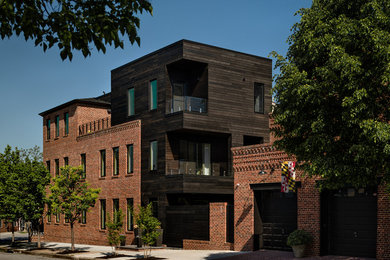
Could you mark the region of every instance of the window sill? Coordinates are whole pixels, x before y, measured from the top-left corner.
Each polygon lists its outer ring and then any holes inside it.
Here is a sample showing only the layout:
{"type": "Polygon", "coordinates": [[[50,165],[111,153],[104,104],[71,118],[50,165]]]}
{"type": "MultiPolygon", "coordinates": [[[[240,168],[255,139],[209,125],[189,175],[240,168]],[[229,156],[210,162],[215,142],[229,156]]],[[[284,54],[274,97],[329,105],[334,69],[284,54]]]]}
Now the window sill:
{"type": "Polygon", "coordinates": [[[134,234],[134,230],[130,230],[132,231],[125,231],[125,234],[134,234]]]}
{"type": "Polygon", "coordinates": [[[86,227],[86,224],[80,224],[80,227],[86,227]]]}
{"type": "Polygon", "coordinates": [[[99,229],[99,232],[104,233],[106,233],[106,230],[99,229]]]}
{"type": "Polygon", "coordinates": [[[110,179],[115,179],[119,178],[119,175],[115,175],[110,177],[112,178],[110,179]]]}
{"type": "Polygon", "coordinates": [[[105,180],[106,179],[105,175],[104,177],[100,177],[97,179],[101,180],[105,180]]]}
{"type": "Polygon", "coordinates": [[[62,136],[65,137],[63,138],[70,136],[67,134],[62,136]]]}
{"type": "Polygon", "coordinates": [[[58,140],[59,138],[60,137],[55,137],[54,140],[58,140]]]}
{"type": "Polygon", "coordinates": [[[130,177],[134,176],[134,175],[133,171],[132,173],[128,173],[124,176],[126,177],[130,177]]]}

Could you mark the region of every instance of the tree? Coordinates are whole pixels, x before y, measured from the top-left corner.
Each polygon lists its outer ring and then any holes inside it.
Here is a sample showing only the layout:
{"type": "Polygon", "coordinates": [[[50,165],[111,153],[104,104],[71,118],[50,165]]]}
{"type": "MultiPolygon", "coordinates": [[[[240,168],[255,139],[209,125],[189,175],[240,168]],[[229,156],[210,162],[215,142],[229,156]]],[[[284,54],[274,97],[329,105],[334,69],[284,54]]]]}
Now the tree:
{"type": "Polygon", "coordinates": [[[0,219],[3,219],[12,223],[12,243],[16,242],[15,241],[14,232],[14,224],[17,220],[23,216],[22,194],[19,183],[20,181],[20,176],[23,169],[22,162],[20,156],[20,151],[16,148],[13,150],[8,144],[5,149],[3,154],[0,153],[0,219]]]}
{"type": "Polygon", "coordinates": [[[69,222],[71,231],[71,250],[75,251],[74,242],[74,224],[81,216],[84,211],[88,211],[89,208],[94,206],[100,192],[100,189],[96,189],[88,188],[89,184],[82,178],[83,171],[82,167],[73,167],[67,166],[62,168],[59,175],[53,179],[49,189],[51,193],[48,197],[52,212],[64,214],[69,222]]]}
{"type": "Polygon", "coordinates": [[[131,43],[137,42],[140,46],[140,40],[137,30],[140,26],[140,19],[136,16],[144,11],[152,14],[152,7],[148,0],[134,0],[130,1],[110,0],[91,1],[73,0],[40,0],[34,1],[0,0],[0,34],[1,38],[10,37],[15,34],[18,36],[23,33],[25,40],[31,39],[35,41],[35,46],[41,46],[44,51],[56,45],[60,50],[60,55],[63,60],[67,59],[71,60],[73,56],[72,49],[80,50],[85,58],[91,54],[91,45],[94,45],[98,51],[105,53],[107,44],[123,48],[123,37],[127,36],[131,43]]]}
{"type": "Polygon", "coordinates": [[[152,203],[150,203],[145,207],[139,206],[138,214],[135,214],[135,220],[136,224],[141,231],[141,237],[143,244],[148,247],[144,247],[144,259],[151,255],[151,246],[156,243],[157,239],[161,233],[156,230],[160,228],[161,224],[158,219],[153,216],[152,209],[152,203]]]}
{"type": "Polygon", "coordinates": [[[113,217],[112,221],[111,219],[109,215],[108,214],[107,231],[108,231],[107,238],[110,245],[114,249],[114,253],[116,256],[116,250],[120,243],[120,236],[121,238],[120,232],[123,226],[123,214],[121,210],[117,211],[114,211],[113,217]]]}
{"type": "MultiPolygon", "coordinates": [[[[50,181],[50,174],[42,162],[42,155],[38,146],[28,149],[21,149],[21,157],[23,164],[23,170],[20,175],[19,188],[22,193],[21,193],[23,217],[25,221],[31,222],[32,226],[31,230],[37,230],[38,234],[38,248],[41,248],[40,233],[40,228],[43,223],[44,212],[46,201],[46,187],[50,181]]],[[[29,240],[31,240],[31,233],[29,233],[29,240]]]]}
{"type": "Polygon", "coordinates": [[[282,138],[275,143],[278,147],[296,156],[303,170],[310,176],[320,176],[325,180],[322,184],[322,188],[336,188],[350,184],[356,187],[363,187],[369,185],[376,185],[380,176],[382,182],[390,183],[390,84],[390,2],[386,0],[313,0],[312,8],[300,9],[301,20],[293,27],[289,42],[290,46],[286,58],[273,53],[277,58],[276,67],[280,69],[280,74],[275,77],[275,85],[273,89],[276,104],[274,108],[273,116],[278,127],[273,129],[277,137],[282,138]]]}

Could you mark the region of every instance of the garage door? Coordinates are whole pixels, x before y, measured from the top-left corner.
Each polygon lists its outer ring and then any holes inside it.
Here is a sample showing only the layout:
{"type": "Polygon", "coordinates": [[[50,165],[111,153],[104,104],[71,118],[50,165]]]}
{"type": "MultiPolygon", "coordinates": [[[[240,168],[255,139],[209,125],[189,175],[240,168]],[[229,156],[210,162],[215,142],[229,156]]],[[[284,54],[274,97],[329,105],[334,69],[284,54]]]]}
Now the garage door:
{"type": "Polygon", "coordinates": [[[362,189],[346,188],[338,191],[330,191],[322,193],[322,203],[321,207],[322,215],[321,225],[322,229],[321,248],[323,254],[362,257],[376,257],[376,240],[377,218],[377,201],[375,189],[362,189]]]}
{"type": "Polygon", "coordinates": [[[291,250],[291,248],[286,245],[287,237],[289,234],[297,228],[297,197],[295,193],[281,193],[280,190],[271,190],[255,191],[256,204],[255,213],[255,244],[254,246],[255,250],[261,248],[279,250],[291,250]]]}

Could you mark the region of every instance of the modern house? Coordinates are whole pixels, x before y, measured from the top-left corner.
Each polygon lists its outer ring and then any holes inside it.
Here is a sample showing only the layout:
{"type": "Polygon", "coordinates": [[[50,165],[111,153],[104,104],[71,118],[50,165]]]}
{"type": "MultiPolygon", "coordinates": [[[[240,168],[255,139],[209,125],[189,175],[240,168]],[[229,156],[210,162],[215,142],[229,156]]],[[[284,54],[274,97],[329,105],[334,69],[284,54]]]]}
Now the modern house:
{"type": "MultiPolygon", "coordinates": [[[[231,147],[259,144],[269,141],[268,113],[271,106],[272,62],[268,59],[185,40],[181,40],[111,71],[111,93],[96,98],[76,99],[43,112],[43,158],[53,177],[63,165],[83,165],[85,178],[91,185],[102,189],[98,203],[91,211],[84,214],[77,228],[76,242],[85,243],[106,244],[105,222],[108,214],[120,208],[126,213],[125,232],[128,238],[127,243],[132,243],[134,238],[133,220],[129,209],[142,204],[152,203],[155,216],[161,221],[164,232],[164,243],[170,246],[183,246],[183,240],[210,240],[210,203],[233,205],[234,184],[231,147]]],[[[48,216],[45,225],[45,240],[68,241],[68,225],[63,215],[48,216]]],[[[227,242],[233,242],[233,217],[226,222],[227,242]]],[[[232,217],[232,207],[227,207],[231,213],[232,217]]]]}

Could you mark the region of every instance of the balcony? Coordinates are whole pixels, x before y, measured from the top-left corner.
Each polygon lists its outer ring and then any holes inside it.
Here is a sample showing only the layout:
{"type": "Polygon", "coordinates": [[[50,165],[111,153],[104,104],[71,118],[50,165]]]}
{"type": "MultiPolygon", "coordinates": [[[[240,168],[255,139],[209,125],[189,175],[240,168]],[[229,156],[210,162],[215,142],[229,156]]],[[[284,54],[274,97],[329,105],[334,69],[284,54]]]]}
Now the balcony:
{"type": "Polygon", "coordinates": [[[168,114],[177,112],[181,111],[192,112],[203,113],[207,113],[207,99],[203,98],[196,97],[190,96],[174,96],[173,100],[168,100],[167,105],[167,112],[168,114]]]}
{"type": "Polygon", "coordinates": [[[111,118],[109,117],[105,117],[107,118],[104,118],[96,120],[86,123],[79,125],[78,130],[78,136],[80,136],[88,134],[101,130],[106,129],[111,127],[111,118]]]}

